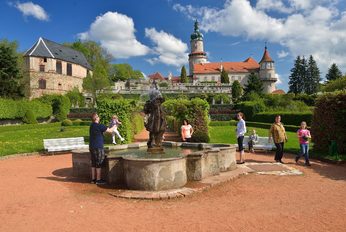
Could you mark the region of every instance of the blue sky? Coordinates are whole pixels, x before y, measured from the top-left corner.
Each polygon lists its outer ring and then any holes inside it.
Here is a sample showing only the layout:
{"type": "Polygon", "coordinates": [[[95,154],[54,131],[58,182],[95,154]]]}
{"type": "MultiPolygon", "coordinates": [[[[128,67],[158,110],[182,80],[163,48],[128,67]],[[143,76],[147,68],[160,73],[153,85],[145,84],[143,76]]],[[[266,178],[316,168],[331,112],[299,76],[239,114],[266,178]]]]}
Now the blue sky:
{"type": "Polygon", "coordinates": [[[241,61],[251,56],[258,61],[262,58],[265,41],[267,41],[270,54],[275,61],[277,74],[281,82],[277,86],[287,91],[288,77],[296,55],[308,56],[312,54],[317,61],[323,78],[331,63],[336,63],[342,71],[346,73],[346,0],[189,0],[185,1],[171,0],[148,0],[144,1],[130,0],[122,1],[99,0],[17,1],[0,1],[0,39],[17,40],[20,46],[20,52],[28,49],[36,42],[39,37],[44,37],[59,43],[75,41],[79,39],[90,39],[99,42],[114,58],[114,63],[128,63],[148,75],[157,71],[167,76],[170,71],[175,75],[179,75],[181,66],[185,65],[188,69],[187,55],[190,50],[189,37],[192,32],[194,19],[199,19],[201,30],[204,35],[204,45],[209,61],[241,61]]]}

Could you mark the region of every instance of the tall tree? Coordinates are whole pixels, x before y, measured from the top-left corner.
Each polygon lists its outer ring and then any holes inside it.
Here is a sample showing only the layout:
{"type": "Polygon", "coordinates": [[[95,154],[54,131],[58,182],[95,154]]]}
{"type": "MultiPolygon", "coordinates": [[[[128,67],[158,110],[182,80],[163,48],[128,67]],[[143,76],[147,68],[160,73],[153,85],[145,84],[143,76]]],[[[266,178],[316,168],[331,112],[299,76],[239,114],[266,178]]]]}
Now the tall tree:
{"type": "Polygon", "coordinates": [[[304,92],[308,94],[312,94],[317,92],[319,89],[319,83],[321,79],[320,75],[320,71],[315,60],[314,59],[312,55],[311,54],[308,61],[307,68],[306,79],[304,83],[304,92]]]}
{"type": "Polygon", "coordinates": [[[298,93],[302,93],[303,91],[303,82],[304,74],[301,73],[306,71],[304,69],[304,68],[302,65],[304,59],[305,61],[305,58],[301,59],[298,55],[295,61],[294,66],[291,70],[291,73],[289,77],[289,92],[297,94],[298,93]]]}
{"type": "Polygon", "coordinates": [[[222,67],[221,76],[221,83],[230,83],[229,78],[227,71],[223,68],[222,67]]]}
{"type": "Polygon", "coordinates": [[[338,67],[334,62],[329,69],[327,75],[326,73],[326,77],[327,81],[335,80],[341,78],[342,78],[342,73],[338,67]]]}
{"type": "Polygon", "coordinates": [[[186,72],[185,66],[182,66],[181,70],[180,79],[181,83],[188,83],[189,82],[186,72]]]}
{"type": "Polygon", "coordinates": [[[241,85],[239,81],[237,80],[235,80],[232,84],[232,100],[233,102],[237,102],[239,98],[240,98],[242,94],[242,90],[243,90],[241,85]]]}
{"type": "Polygon", "coordinates": [[[17,55],[17,46],[18,46],[16,42],[10,42],[6,40],[2,40],[0,43],[0,97],[19,97],[23,96],[21,82],[23,76],[20,67],[20,63],[21,55],[17,55]]]}
{"type": "Polygon", "coordinates": [[[259,78],[255,73],[251,73],[248,77],[247,85],[246,83],[245,85],[244,94],[247,95],[251,93],[252,92],[256,93],[261,95],[263,90],[263,84],[261,80],[259,78]]]}
{"type": "Polygon", "coordinates": [[[126,64],[112,64],[111,63],[109,72],[110,80],[115,82],[116,81],[124,81],[128,79],[139,79],[144,77],[141,71],[139,70],[133,70],[132,66],[128,64],[124,63],[126,64]]]}

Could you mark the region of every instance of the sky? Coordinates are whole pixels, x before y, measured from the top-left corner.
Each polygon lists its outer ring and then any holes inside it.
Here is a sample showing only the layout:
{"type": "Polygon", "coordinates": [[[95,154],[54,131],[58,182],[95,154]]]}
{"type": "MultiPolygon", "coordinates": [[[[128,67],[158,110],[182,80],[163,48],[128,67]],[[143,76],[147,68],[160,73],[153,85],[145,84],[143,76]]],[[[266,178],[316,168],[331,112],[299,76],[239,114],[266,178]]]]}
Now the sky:
{"type": "Polygon", "coordinates": [[[204,36],[204,48],[210,62],[231,61],[242,61],[251,56],[259,62],[263,54],[265,43],[271,56],[275,62],[275,67],[279,80],[276,87],[287,91],[290,72],[294,61],[298,55],[307,57],[312,55],[317,62],[323,80],[331,64],[336,63],[342,72],[346,73],[346,0],[184,0],[148,0],[144,1],[132,0],[68,0],[50,1],[44,0],[22,1],[0,0],[0,39],[14,40],[19,43],[19,51],[26,51],[41,37],[60,43],[82,40],[93,40],[99,43],[114,58],[112,63],[130,63],[134,69],[141,70],[146,76],[159,71],[166,77],[170,72],[178,77],[183,64],[188,69],[188,54],[190,50],[190,36],[193,31],[193,24],[196,19],[200,22],[200,29],[204,36]]]}

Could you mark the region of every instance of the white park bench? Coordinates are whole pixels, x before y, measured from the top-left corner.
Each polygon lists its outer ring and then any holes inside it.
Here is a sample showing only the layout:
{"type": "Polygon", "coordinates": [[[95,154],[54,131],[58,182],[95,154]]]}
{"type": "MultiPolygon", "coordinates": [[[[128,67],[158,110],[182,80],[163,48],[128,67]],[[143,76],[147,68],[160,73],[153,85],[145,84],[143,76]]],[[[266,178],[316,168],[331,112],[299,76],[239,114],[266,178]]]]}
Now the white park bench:
{"type": "Polygon", "coordinates": [[[48,139],[44,139],[43,141],[44,145],[44,149],[48,152],[65,151],[67,151],[77,149],[84,149],[89,148],[89,145],[85,144],[84,139],[84,137],[74,137],[72,138],[66,138],[48,139]]]}
{"type": "MultiPolygon", "coordinates": [[[[269,151],[273,150],[274,147],[275,149],[275,146],[273,142],[268,143],[268,137],[258,137],[257,143],[253,145],[254,150],[260,150],[269,151]]],[[[248,149],[249,136],[245,136],[243,142],[244,149],[248,149]]]]}

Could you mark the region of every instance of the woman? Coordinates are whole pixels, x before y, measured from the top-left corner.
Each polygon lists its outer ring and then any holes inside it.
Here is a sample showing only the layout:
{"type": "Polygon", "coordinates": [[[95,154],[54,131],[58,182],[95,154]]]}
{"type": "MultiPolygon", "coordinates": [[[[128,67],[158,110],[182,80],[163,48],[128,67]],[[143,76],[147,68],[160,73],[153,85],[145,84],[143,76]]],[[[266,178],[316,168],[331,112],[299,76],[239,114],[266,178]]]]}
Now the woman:
{"type": "Polygon", "coordinates": [[[244,120],[244,114],[241,112],[240,111],[237,115],[237,119],[239,120],[237,124],[236,132],[237,136],[238,146],[240,154],[240,164],[244,164],[245,162],[244,148],[243,145],[244,136],[246,132],[246,124],[244,120]]]}
{"type": "Polygon", "coordinates": [[[189,124],[188,120],[184,119],[186,120],[183,120],[183,124],[181,128],[181,133],[182,141],[185,142],[191,142],[191,138],[193,133],[194,133],[193,127],[189,124]]]}
{"type": "Polygon", "coordinates": [[[309,152],[308,154],[309,148],[309,140],[311,137],[310,131],[306,128],[307,126],[306,122],[302,120],[300,128],[297,132],[297,135],[299,139],[299,141],[301,152],[296,156],[295,161],[297,164],[299,159],[303,154],[305,158],[305,165],[307,166],[311,166],[309,160],[309,152]]]}
{"type": "Polygon", "coordinates": [[[269,141],[270,143],[273,138],[276,148],[275,161],[277,162],[284,163],[282,160],[283,157],[284,143],[287,142],[287,137],[284,126],[283,125],[281,122],[281,117],[282,116],[278,115],[275,117],[275,121],[272,125],[269,132],[269,141]]]}

